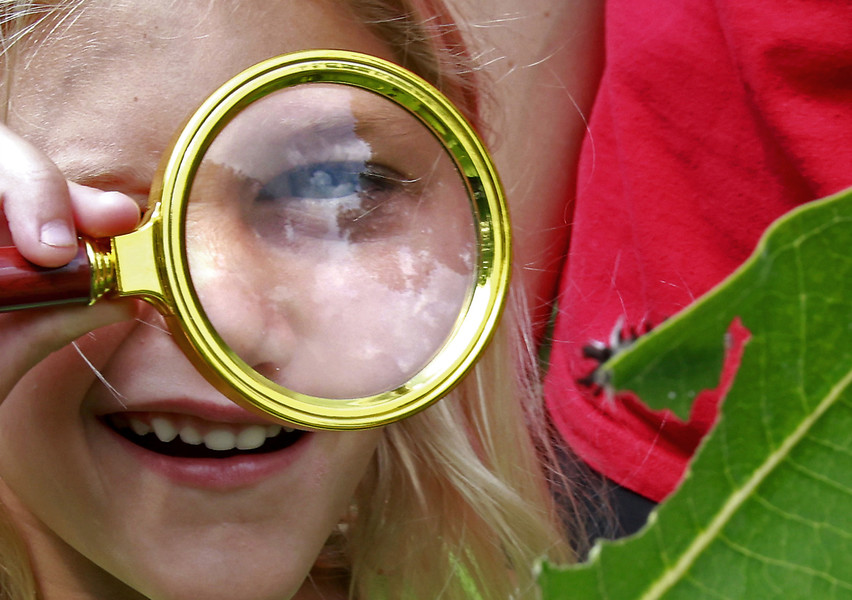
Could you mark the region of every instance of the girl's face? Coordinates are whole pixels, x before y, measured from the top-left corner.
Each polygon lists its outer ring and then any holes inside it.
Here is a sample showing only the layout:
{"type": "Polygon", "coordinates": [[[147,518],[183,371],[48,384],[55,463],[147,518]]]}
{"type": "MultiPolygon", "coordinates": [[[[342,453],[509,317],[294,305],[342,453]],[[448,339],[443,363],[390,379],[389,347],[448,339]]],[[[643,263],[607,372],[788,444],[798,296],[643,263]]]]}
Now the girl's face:
{"type": "MultiPolygon", "coordinates": [[[[147,309],[139,320],[99,330],[47,358],[23,379],[0,406],[0,496],[20,525],[36,559],[35,568],[46,597],[69,597],[187,599],[311,598],[324,584],[304,580],[328,535],[341,518],[378,442],[381,432],[282,434],[292,445],[273,452],[250,454],[238,450],[223,458],[210,458],[210,447],[252,446],[278,431],[263,420],[236,407],[205,383],[181,354],[153,312],[147,309]],[[151,427],[164,439],[173,435],[204,440],[198,457],[173,456],[167,445],[159,449],[137,443],[151,427]]],[[[122,191],[144,202],[161,155],[188,114],[217,86],[249,65],[281,53],[310,48],[351,49],[392,59],[391,52],[365,29],[340,1],[296,0],[244,0],[232,2],[154,0],[122,2],[92,0],[50,24],[20,56],[12,76],[8,126],[46,152],[69,179],[92,186],[122,191]]]]}

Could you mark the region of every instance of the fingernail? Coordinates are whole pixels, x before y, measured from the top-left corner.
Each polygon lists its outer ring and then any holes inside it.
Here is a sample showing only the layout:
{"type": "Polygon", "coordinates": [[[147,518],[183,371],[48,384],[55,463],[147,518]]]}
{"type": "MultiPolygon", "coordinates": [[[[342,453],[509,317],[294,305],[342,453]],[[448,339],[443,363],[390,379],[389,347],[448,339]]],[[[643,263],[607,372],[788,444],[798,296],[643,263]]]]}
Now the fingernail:
{"type": "Polygon", "coordinates": [[[72,231],[67,224],[67,223],[61,220],[54,220],[42,225],[40,232],[40,242],[45,245],[53,247],[67,247],[76,245],[76,239],[72,231]]]}

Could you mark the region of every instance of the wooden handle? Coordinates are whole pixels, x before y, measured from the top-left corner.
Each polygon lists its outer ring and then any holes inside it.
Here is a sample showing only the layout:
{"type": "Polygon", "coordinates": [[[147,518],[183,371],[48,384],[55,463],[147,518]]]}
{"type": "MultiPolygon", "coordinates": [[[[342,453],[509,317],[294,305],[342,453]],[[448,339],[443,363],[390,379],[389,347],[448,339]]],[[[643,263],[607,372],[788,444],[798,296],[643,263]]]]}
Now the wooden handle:
{"type": "Polygon", "coordinates": [[[4,311],[75,302],[86,303],[90,302],[92,281],[91,267],[85,243],[81,242],[76,256],[68,265],[58,268],[45,268],[37,266],[23,258],[14,247],[0,247],[0,311],[4,311]]]}

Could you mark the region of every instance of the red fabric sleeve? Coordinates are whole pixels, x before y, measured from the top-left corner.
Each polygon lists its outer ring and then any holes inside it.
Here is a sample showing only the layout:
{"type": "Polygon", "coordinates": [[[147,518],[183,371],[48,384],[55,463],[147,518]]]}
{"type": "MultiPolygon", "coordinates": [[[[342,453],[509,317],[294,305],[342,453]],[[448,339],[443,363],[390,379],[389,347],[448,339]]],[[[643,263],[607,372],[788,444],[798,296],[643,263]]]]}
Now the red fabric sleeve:
{"type": "Polygon", "coordinates": [[[792,207],[852,185],[852,7],[847,0],[749,0],[609,0],[607,7],[607,62],[582,153],[571,244],[562,277],[550,366],[545,385],[549,409],[560,432],[577,453],[595,469],[620,484],[659,502],[676,487],[696,446],[715,418],[719,396],[711,392],[699,396],[688,424],[667,413],[653,413],[636,400],[622,396],[611,404],[577,382],[595,366],[580,351],[591,340],[606,341],[620,318],[628,328],[661,323],[725,277],[749,255],[766,225],[792,207]]]}

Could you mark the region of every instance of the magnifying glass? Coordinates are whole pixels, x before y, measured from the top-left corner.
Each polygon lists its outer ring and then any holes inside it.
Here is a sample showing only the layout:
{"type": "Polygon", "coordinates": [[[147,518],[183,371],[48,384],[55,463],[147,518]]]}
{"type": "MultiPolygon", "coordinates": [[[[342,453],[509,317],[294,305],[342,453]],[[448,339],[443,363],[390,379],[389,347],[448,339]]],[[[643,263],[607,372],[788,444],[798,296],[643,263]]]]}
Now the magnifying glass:
{"type": "Polygon", "coordinates": [[[470,369],[488,341],[503,306],[509,277],[510,233],[504,198],[493,164],[471,126],[440,92],[403,68],[374,57],[345,51],[311,51],[285,55],[259,63],[229,81],[204,102],[179,134],[152,189],[145,222],[134,232],[107,240],[86,240],[75,262],[60,269],[39,269],[7,247],[0,256],[0,311],[71,302],[94,302],[103,297],[135,296],[149,301],[163,314],[179,345],[197,368],[217,389],[239,404],[301,426],[322,429],[362,429],[393,422],[421,410],[448,392],[470,369]]]}

